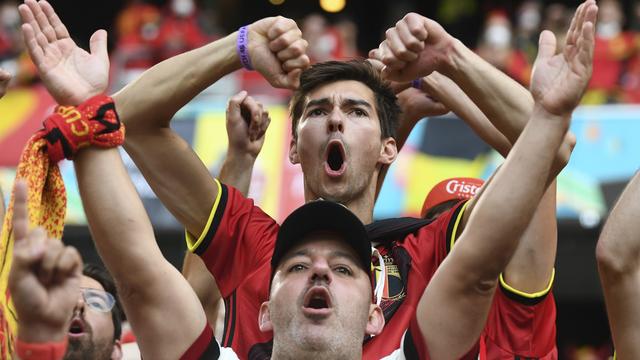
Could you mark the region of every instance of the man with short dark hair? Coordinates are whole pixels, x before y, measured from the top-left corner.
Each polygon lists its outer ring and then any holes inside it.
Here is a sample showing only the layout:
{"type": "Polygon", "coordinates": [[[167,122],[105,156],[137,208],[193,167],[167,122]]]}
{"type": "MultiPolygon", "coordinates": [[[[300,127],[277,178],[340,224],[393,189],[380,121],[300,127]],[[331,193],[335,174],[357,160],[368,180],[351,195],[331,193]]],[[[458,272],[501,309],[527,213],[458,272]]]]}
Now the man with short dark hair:
{"type": "MultiPolygon", "coordinates": [[[[239,68],[243,58],[234,55],[236,34],[208,46],[176,57],[155,67],[133,84],[114,96],[117,109],[128,128],[127,150],[140,167],[158,196],[185,226],[189,234],[189,248],[204,259],[215,278],[225,299],[229,314],[223,345],[232,345],[244,359],[255,342],[268,340],[271,334],[261,334],[249,324],[259,311],[257,304],[268,297],[266,276],[278,227],[275,222],[235,190],[211,179],[207,170],[183,141],[173,134],[168,125],[171,115],[209,82],[229,71],[239,68]],[[188,81],[173,77],[177,70],[189,69],[188,81]]],[[[298,134],[290,144],[290,161],[301,164],[305,178],[305,196],[308,201],[321,197],[342,202],[364,222],[371,222],[379,173],[396,158],[397,150],[395,140],[386,133],[381,122],[384,115],[376,106],[377,89],[367,86],[366,81],[335,78],[308,91],[294,132],[298,134]]],[[[388,323],[382,335],[366,341],[364,358],[379,358],[398,348],[402,335],[416,315],[415,311],[425,287],[449,251],[450,246],[472,216],[472,209],[477,202],[472,200],[467,208],[462,204],[415,234],[378,247],[378,253],[394,260],[403,277],[401,290],[383,306],[386,316],[397,320],[388,323]],[[423,247],[424,240],[430,240],[434,247],[423,247]]],[[[299,46],[282,50],[288,45],[284,40],[272,39],[283,32],[275,30],[268,34],[270,54],[260,60],[277,58],[281,60],[279,71],[285,71],[294,79],[303,60],[300,56],[289,62],[284,58],[299,56],[299,46]]],[[[471,295],[480,283],[492,285],[495,290],[500,262],[481,272],[466,271],[462,281],[445,286],[458,286],[464,295],[471,295]]],[[[595,14],[591,9],[587,22],[577,15],[576,27],[582,51],[589,53],[588,33],[582,30],[595,14]]],[[[587,68],[588,55],[575,62],[575,52],[556,61],[587,68]]],[[[258,42],[249,50],[267,48],[259,32],[251,38],[258,42]]],[[[491,211],[485,205],[485,213],[476,216],[488,220],[491,211]]],[[[512,135],[515,139],[525,126],[521,125],[512,135]]],[[[531,107],[519,116],[529,119],[531,107]]],[[[470,316],[464,323],[480,320],[477,316],[470,316]]],[[[457,271],[469,268],[463,261],[457,271]]],[[[512,230],[501,235],[519,235],[512,230]]],[[[454,274],[455,264],[446,268],[454,274]]],[[[581,81],[588,71],[580,71],[581,81]]],[[[499,256],[510,258],[506,250],[499,256]]],[[[569,107],[561,109],[564,118],[569,107]]],[[[547,177],[556,177],[552,170],[547,177]]],[[[73,95],[64,101],[74,101],[73,95]]],[[[480,224],[476,230],[484,230],[480,224]]]]}
{"type": "Polygon", "coordinates": [[[94,264],[85,264],[82,271],[81,288],[81,294],[74,308],[69,329],[69,345],[64,359],[120,359],[122,355],[120,339],[122,328],[122,318],[115,284],[109,273],[103,268],[94,264]]]}

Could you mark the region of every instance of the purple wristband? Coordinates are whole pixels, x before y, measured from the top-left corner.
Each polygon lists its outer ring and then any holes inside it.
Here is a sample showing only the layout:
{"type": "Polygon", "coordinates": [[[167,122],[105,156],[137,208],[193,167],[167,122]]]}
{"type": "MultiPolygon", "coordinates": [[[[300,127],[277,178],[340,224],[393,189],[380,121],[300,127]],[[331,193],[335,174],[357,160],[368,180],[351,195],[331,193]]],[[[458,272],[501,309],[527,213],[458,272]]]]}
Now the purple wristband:
{"type": "Polygon", "coordinates": [[[253,70],[248,50],[248,26],[241,26],[238,32],[237,43],[237,52],[241,63],[244,68],[248,70],[253,70]]]}
{"type": "Polygon", "coordinates": [[[412,81],[411,84],[412,87],[420,90],[421,88],[421,78],[419,78],[412,81]]]}

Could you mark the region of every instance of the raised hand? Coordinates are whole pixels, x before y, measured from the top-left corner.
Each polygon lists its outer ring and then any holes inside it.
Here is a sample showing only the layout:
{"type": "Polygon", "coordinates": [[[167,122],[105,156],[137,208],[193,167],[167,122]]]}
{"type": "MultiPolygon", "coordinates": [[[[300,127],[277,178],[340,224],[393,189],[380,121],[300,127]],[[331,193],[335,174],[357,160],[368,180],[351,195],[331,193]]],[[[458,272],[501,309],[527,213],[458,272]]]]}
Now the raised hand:
{"type": "Polygon", "coordinates": [[[1,68],[0,69],[0,98],[1,98],[5,95],[10,81],[12,77],[10,73],[5,70],[1,68]]]}
{"type": "Polygon", "coordinates": [[[90,53],[77,46],[70,36],[66,28],[49,3],[45,0],[25,0],[25,3],[19,6],[19,11],[23,22],[22,29],[28,51],[39,72],[40,76],[50,93],[59,104],[68,105],[76,105],[93,96],[105,91],[108,84],[109,61],[107,50],[107,33],[103,30],[96,31],[90,38],[90,53]]]}
{"type": "Polygon", "coordinates": [[[553,33],[549,31],[543,31],[540,36],[538,54],[534,66],[531,83],[531,92],[537,103],[550,113],[557,115],[566,115],[571,113],[579,103],[591,77],[594,46],[595,26],[598,9],[595,0],[587,0],[578,7],[568,31],[566,44],[561,54],[556,54],[556,39],[553,33]]]}
{"type": "Polygon", "coordinates": [[[428,75],[435,70],[445,74],[450,61],[448,52],[452,47],[455,39],[445,31],[441,25],[434,21],[415,13],[409,13],[393,27],[387,30],[385,39],[378,48],[370,51],[369,57],[381,61],[385,66],[381,73],[387,78],[394,81],[405,82],[428,75]]]}
{"type": "MultiPolygon", "coordinates": [[[[402,110],[402,118],[413,124],[419,120],[426,117],[444,115],[450,111],[447,107],[436,99],[430,92],[429,81],[430,77],[426,77],[420,80],[420,89],[412,87],[412,83],[406,82],[400,82],[390,81],[389,84],[398,97],[398,102],[402,110]]],[[[367,61],[377,70],[381,72],[385,69],[385,65],[377,59],[368,59],[367,61]]]]}
{"type": "Polygon", "coordinates": [[[226,124],[229,141],[229,156],[240,156],[247,155],[254,159],[258,156],[264,143],[266,131],[270,123],[270,118],[268,112],[264,110],[263,105],[255,101],[252,97],[248,96],[246,91],[241,91],[230,99],[227,109],[226,116],[226,124]]]}
{"type": "Polygon", "coordinates": [[[27,191],[25,183],[20,182],[16,184],[15,192],[13,228],[15,239],[12,265],[8,283],[20,324],[19,339],[28,342],[41,342],[60,341],[66,337],[73,309],[80,295],[80,288],[82,261],[76,249],[65,245],[60,240],[48,239],[43,228],[28,229],[27,200],[27,191]]]}
{"type": "Polygon", "coordinates": [[[300,73],[310,65],[310,61],[306,53],[308,42],[302,38],[302,34],[295,21],[280,16],[266,18],[255,22],[249,26],[249,40],[248,47],[253,67],[262,74],[273,87],[294,89],[299,87],[300,73]]]}
{"type": "Polygon", "coordinates": [[[397,94],[398,100],[403,113],[403,117],[407,118],[410,121],[415,122],[423,118],[427,117],[443,115],[448,113],[449,109],[435,98],[429,94],[424,88],[419,89],[410,87],[397,94]]]}

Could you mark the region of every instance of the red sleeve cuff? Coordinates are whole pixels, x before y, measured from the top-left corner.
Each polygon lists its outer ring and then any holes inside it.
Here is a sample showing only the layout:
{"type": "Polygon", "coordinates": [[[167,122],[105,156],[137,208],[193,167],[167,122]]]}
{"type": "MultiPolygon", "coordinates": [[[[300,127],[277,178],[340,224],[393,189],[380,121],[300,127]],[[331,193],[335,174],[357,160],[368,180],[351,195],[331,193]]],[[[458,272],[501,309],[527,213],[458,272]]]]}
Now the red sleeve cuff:
{"type": "Polygon", "coordinates": [[[66,337],[63,341],[56,343],[52,342],[44,343],[30,343],[24,342],[18,339],[17,342],[17,354],[19,359],[24,360],[59,360],[63,358],[66,352],[68,341],[66,337]]]}

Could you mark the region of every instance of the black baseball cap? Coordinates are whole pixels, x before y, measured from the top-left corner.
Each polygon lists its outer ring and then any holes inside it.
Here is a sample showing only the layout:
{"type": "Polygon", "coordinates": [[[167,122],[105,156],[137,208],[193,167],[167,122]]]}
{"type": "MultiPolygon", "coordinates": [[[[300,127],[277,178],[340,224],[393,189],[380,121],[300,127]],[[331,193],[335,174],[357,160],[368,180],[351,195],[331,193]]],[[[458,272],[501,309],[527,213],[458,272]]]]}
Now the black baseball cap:
{"type": "Polygon", "coordinates": [[[334,232],[340,235],[342,240],[353,248],[363,270],[371,277],[371,246],[367,232],[364,225],[357,216],[342,204],[326,200],[316,200],[307,203],[294,211],[286,218],[279,229],[271,262],[271,277],[273,277],[275,270],[289,250],[298,244],[304,241],[307,235],[321,231],[327,231],[334,232]]]}

